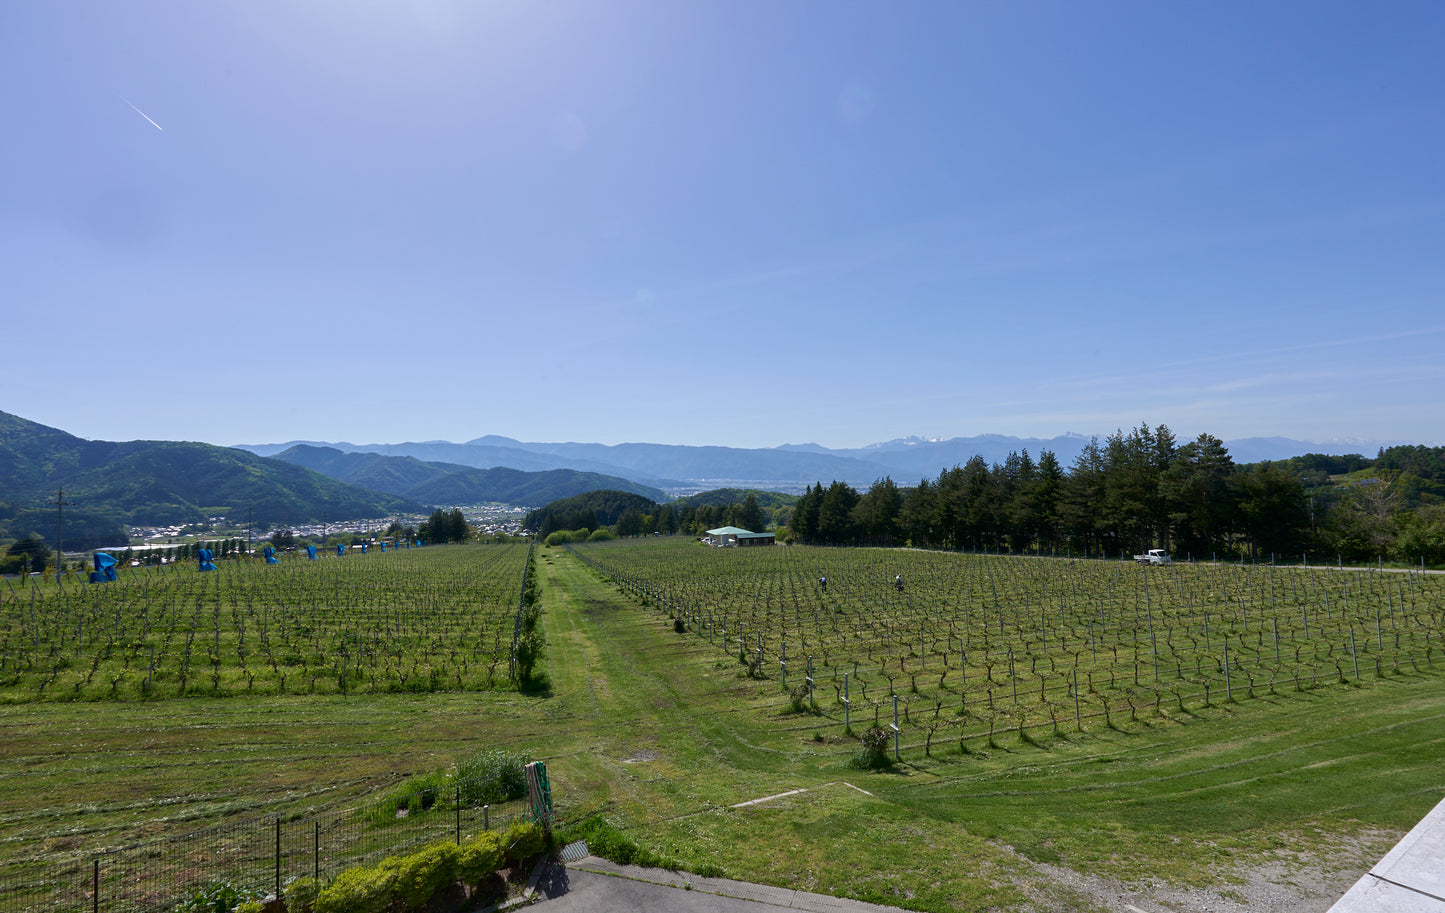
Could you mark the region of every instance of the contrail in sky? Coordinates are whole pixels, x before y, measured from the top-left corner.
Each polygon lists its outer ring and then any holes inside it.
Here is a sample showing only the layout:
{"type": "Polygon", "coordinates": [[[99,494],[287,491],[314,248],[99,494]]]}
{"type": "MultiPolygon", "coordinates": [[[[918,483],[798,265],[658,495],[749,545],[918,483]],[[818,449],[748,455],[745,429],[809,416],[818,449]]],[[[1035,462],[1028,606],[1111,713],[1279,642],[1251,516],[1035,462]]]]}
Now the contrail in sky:
{"type": "Polygon", "coordinates": [[[127,100],[123,99],[138,114],[146,120],[159,131],[164,132],[164,129],[135,105],[127,100]]]}

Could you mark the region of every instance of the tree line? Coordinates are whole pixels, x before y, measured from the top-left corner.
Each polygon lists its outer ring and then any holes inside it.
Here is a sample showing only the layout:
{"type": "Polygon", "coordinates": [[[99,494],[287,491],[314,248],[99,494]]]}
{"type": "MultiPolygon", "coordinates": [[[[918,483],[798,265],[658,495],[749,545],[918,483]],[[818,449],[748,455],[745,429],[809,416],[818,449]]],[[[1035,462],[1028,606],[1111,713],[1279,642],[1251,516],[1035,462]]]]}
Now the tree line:
{"type": "Polygon", "coordinates": [[[688,497],[662,505],[632,493],[612,491],[595,491],[554,502],[527,515],[523,525],[544,539],[557,531],[573,533],[606,529],[619,538],[655,534],[667,535],[678,534],[699,535],[711,528],[730,525],[758,532],[786,519],[786,508],[781,508],[784,516],[771,518],[755,493],[747,492],[740,500],[727,503],[698,503],[688,497]]]}
{"type": "Polygon", "coordinates": [[[422,521],[417,530],[417,536],[431,545],[465,541],[472,537],[472,530],[459,507],[448,511],[438,508],[430,516],[427,520],[422,521]]]}
{"type": "Polygon", "coordinates": [[[1168,426],[1141,426],[1089,442],[1067,471],[1047,449],[1035,461],[1025,449],[992,466],[978,456],[907,489],[884,477],[861,493],[845,482],[815,483],[799,498],[788,526],[795,540],[824,544],[910,544],[918,547],[1117,556],[1163,547],[1182,557],[1302,558],[1305,554],[1356,561],[1375,560],[1445,562],[1445,448],[1411,447],[1384,449],[1377,458],[1309,456],[1286,461],[1236,465],[1222,441],[1207,433],[1181,446],[1168,426]]]}

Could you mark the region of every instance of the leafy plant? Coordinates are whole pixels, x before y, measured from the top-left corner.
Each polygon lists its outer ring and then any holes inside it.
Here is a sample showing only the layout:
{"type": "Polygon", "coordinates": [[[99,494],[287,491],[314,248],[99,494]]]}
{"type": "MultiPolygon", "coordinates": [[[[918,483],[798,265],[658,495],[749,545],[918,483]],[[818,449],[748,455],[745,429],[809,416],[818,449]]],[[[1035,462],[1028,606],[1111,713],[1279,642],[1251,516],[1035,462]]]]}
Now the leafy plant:
{"type": "Polygon", "coordinates": [[[238,885],[229,881],[211,883],[195,891],[191,896],[176,907],[175,913],[232,913],[240,906],[248,902],[262,899],[265,895],[263,891],[238,885]]]}
{"type": "Polygon", "coordinates": [[[537,824],[524,823],[513,826],[503,833],[488,832],[461,846],[445,841],[432,844],[410,854],[385,858],[375,866],[364,866],[346,870],[317,894],[311,908],[313,913],[387,913],[424,910],[439,891],[458,882],[474,886],[480,884],[504,862],[514,863],[543,851],[547,845],[547,833],[537,824]]]}
{"type": "Polygon", "coordinates": [[[600,814],[595,814],[559,830],[556,836],[559,845],[584,839],[591,854],[617,863],[669,869],[674,871],[689,870],[708,877],[720,876],[723,872],[715,866],[706,865],[698,869],[690,869],[678,859],[660,854],[638,844],[600,814]]]}
{"type": "Polygon", "coordinates": [[[292,879],[285,885],[282,896],[286,902],[288,913],[306,913],[312,909],[318,895],[325,886],[325,882],[311,876],[303,876],[292,879]]]}
{"type": "Polygon", "coordinates": [[[373,867],[358,867],[344,871],[329,885],[319,892],[313,904],[313,913],[385,913],[391,902],[396,872],[382,865],[373,867]]]}
{"type": "Polygon", "coordinates": [[[858,769],[881,769],[890,767],[893,763],[888,754],[891,740],[891,732],[878,726],[873,726],[866,730],[860,738],[860,747],[849,760],[849,766],[858,769]]]}
{"type": "Polygon", "coordinates": [[[527,755],[502,749],[490,749],[477,754],[459,764],[456,773],[463,803],[469,805],[500,803],[525,796],[527,789],[524,767],[528,761],[527,755]]]}
{"type": "Polygon", "coordinates": [[[398,859],[393,863],[396,874],[393,887],[397,899],[403,908],[410,911],[423,910],[434,895],[443,888],[456,882],[457,878],[460,849],[454,842],[439,842],[426,847],[417,852],[398,859]]]}
{"type": "Polygon", "coordinates": [[[807,684],[793,686],[789,691],[789,711],[793,713],[802,713],[811,711],[809,690],[807,684]]]}
{"type": "Polygon", "coordinates": [[[471,887],[478,886],[500,868],[504,859],[503,833],[493,831],[484,833],[463,845],[459,850],[456,871],[458,881],[471,887]]]}

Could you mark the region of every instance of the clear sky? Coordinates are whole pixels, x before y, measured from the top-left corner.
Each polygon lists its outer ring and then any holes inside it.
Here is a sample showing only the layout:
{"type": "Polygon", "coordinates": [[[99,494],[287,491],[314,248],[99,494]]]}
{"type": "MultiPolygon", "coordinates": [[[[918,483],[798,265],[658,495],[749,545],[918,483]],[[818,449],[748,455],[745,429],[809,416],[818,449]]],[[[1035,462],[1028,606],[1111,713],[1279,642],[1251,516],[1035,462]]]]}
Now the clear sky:
{"type": "Polygon", "coordinates": [[[842,448],[908,435],[1100,433],[1165,422],[1181,436],[1445,441],[1445,2],[814,2],[810,0],[175,2],[0,3],[0,408],[89,438],[263,443],[299,439],[381,442],[478,437],[764,446],[811,441],[842,448]]]}

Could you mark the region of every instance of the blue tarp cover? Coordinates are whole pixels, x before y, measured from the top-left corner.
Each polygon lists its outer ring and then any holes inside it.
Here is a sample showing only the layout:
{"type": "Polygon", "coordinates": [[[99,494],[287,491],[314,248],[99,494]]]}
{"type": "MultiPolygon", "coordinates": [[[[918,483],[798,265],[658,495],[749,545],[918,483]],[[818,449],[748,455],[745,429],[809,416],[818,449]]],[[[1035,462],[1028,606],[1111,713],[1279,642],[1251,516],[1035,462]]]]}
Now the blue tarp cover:
{"type": "Polygon", "coordinates": [[[105,553],[94,553],[94,570],[89,576],[90,582],[94,583],[117,580],[115,568],[117,563],[115,558],[105,553]]]}

